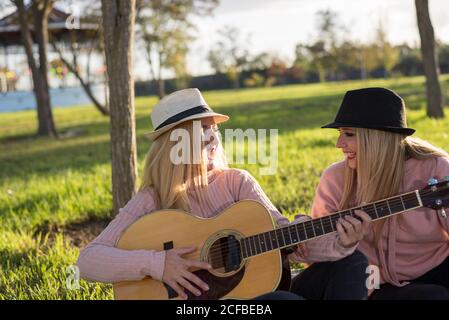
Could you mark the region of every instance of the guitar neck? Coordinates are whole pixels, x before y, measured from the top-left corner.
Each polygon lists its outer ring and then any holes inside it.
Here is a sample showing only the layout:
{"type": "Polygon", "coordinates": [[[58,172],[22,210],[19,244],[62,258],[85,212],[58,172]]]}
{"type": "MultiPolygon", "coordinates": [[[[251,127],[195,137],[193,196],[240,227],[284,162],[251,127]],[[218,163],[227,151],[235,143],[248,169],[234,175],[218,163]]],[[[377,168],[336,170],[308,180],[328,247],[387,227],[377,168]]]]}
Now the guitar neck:
{"type": "Polygon", "coordinates": [[[353,214],[357,210],[361,210],[365,212],[370,216],[372,220],[379,220],[397,214],[419,208],[423,206],[419,191],[418,190],[367,204],[362,206],[356,207],[341,211],[319,218],[298,223],[296,223],[267,232],[257,234],[241,239],[241,251],[244,259],[270,251],[284,248],[331,233],[336,232],[336,224],[339,219],[349,215],[358,218],[353,214]]]}

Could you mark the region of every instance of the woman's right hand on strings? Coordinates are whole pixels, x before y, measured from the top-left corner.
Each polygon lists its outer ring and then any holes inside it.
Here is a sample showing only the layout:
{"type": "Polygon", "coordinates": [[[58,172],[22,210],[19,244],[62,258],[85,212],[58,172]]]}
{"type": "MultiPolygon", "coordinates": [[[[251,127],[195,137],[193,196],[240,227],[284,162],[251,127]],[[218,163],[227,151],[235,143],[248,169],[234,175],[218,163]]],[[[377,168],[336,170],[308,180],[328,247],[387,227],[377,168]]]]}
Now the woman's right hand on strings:
{"type": "Polygon", "coordinates": [[[208,263],[195,260],[190,260],[182,258],[182,256],[195,251],[196,247],[186,247],[182,248],[171,249],[166,251],[165,264],[162,280],[172,288],[183,299],[187,299],[187,295],[184,291],[185,288],[197,296],[201,295],[201,291],[199,289],[192,285],[192,283],[205,291],[210,290],[207,284],[194,274],[188,270],[189,268],[210,269],[211,267],[208,263]]]}

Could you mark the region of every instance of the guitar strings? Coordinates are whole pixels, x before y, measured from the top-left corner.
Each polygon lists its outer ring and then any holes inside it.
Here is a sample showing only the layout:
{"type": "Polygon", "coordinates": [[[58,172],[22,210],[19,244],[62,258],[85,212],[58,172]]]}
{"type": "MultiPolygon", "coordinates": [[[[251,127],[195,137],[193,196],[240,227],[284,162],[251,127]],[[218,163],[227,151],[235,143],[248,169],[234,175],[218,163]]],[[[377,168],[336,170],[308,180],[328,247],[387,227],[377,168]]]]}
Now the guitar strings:
{"type": "MultiPolygon", "coordinates": [[[[321,219],[322,229],[326,227],[332,227],[333,231],[323,233],[322,235],[337,231],[333,228],[335,222],[343,216],[349,215],[353,216],[354,209],[334,213],[331,215],[312,220],[290,225],[285,227],[269,231],[268,233],[274,231],[277,239],[282,234],[285,243],[286,243],[285,239],[289,234],[290,240],[293,240],[290,234],[293,232],[292,227],[296,228],[296,233],[299,233],[298,226],[302,224],[303,228],[304,228],[306,237],[310,234],[315,234],[311,238],[316,237],[315,229],[316,229],[312,222],[321,219]],[[287,229],[291,230],[287,231],[287,235],[283,232],[287,229]],[[323,219],[327,219],[329,221],[324,221],[323,219]]],[[[224,255],[230,251],[235,249],[244,244],[240,242],[239,244],[229,246],[225,245],[221,245],[210,251],[211,258],[214,259],[219,255],[220,256],[224,255]]],[[[388,203],[390,208],[396,208],[399,206],[403,207],[402,202],[406,203],[417,198],[411,198],[417,194],[411,193],[404,196],[402,196],[403,200],[397,199],[388,203]]],[[[260,241],[260,235],[265,239],[266,232],[257,235],[251,236],[241,239],[242,242],[251,237],[257,237],[259,241],[257,242],[262,252],[267,251],[262,249],[263,241],[260,241]]],[[[251,244],[248,244],[251,251],[258,251],[257,244],[253,242],[254,250],[252,250],[251,244]]],[[[375,214],[376,210],[370,208],[363,209],[367,212],[370,211],[375,214]]],[[[362,207],[367,207],[374,204],[370,204],[362,207]]],[[[279,242],[276,238],[277,243],[279,248],[279,242]]]]}
{"type": "MultiPolygon", "coordinates": [[[[284,243],[286,244],[285,237],[286,239],[285,229],[295,227],[296,229],[298,225],[302,224],[306,232],[306,237],[313,232],[314,236],[309,238],[315,237],[315,229],[313,225],[310,220],[305,222],[294,224],[281,228],[273,230],[278,238],[280,232],[284,239],[284,243]]],[[[334,231],[321,234],[322,235],[329,233],[335,232],[333,226],[335,222],[334,217],[339,219],[343,212],[343,216],[349,215],[353,216],[354,207],[350,209],[343,211],[327,216],[319,218],[320,219],[327,219],[328,221],[321,220],[324,230],[324,224],[328,227],[332,227],[334,231]]],[[[239,246],[242,247],[243,243],[239,242],[238,244],[230,246],[222,245],[215,249],[210,251],[210,256],[213,261],[217,256],[217,255],[221,257],[230,251],[229,250],[237,249],[239,246]]],[[[401,204],[404,202],[404,204],[411,200],[415,200],[417,198],[410,198],[417,195],[413,192],[412,192],[403,196],[399,196],[393,200],[388,201],[389,208],[405,207],[401,204]]],[[[388,200],[380,200],[369,204],[355,208],[367,207],[363,209],[369,214],[373,214],[377,212],[373,209],[368,207],[376,203],[385,202],[388,200]]],[[[259,244],[259,248],[261,249],[261,252],[274,250],[266,248],[265,246],[266,250],[263,250],[261,245],[262,244],[253,242],[254,249],[249,245],[250,251],[256,251],[256,254],[259,254],[257,244],[259,244]]],[[[263,233],[254,236],[250,236],[242,239],[240,239],[244,241],[251,237],[258,237],[261,243],[259,236],[267,233],[263,233]]],[[[430,193],[433,193],[433,191],[424,191],[419,195],[424,196],[430,193]]],[[[291,228],[287,234],[289,236],[292,231],[291,228]]],[[[250,256],[255,255],[251,252],[250,256]]],[[[314,221],[318,220],[318,219],[314,219],[314,221]]],[[[289,240],[292,240],[291,236],[289,240]]],[[[287,245],[293,245],[292,243],[287,245]]],[[[383,216],[378,218],[383,218],[383,216]]],[[[298,241],[301,242],[302,240],[298,241]]],[[[377,220],[377,214],[376,217],[377,220]]],[[[279,242],[278,245],[279,248],[279,242]]]]}
{"type": "MultiPolygon", "coordinates": [[[[276,236],[283,235],[285,239],[285,229],[294,227],[297,228],[297,226],[302,224],[307,234],[311,234],[315,229],[311,222],[312,220],[303,222],[299,223],[290,225],[285,227],[269,231],[270,232],[274,232],[278,235],[276,236]]],[[[338,213],[335,213],[331,215],[319,218],[320,219],[326,219],[330,221],[322,221],[320,222],[324,223],[323,228],[325,224],[328,227],[333,226],[335,221],[331,221],[332,220],[340,219],[341,214],[342,212],[338,213]]],[[[402,202],[397,201],[390,203],[390,208],[395,208],[400,205],[402,206],[402,202]]],[[[407,202],[413,199],[406,198],[411,196],[415,194],[409,194],[402,200],[407,202]]],[[[247,239],[251,237],[257,237],[267,234],[265,233],[247,237],[241,240],[247,239]]],[[[216,248],[215,252],[216,251],[222,252],[223,248],[216,248]]],[[[350,214],[348,209],[345,215],[352,215],[352,213],[350,214]]],[[[258,251],[256,247],[254,251],[258,251]]],[[[318,219],[314,219],[313,221],[319,220],[318,219]]],[[[213,251],[210,252],[214,253],[213,251]]],[[[370,210],[365,210],[368,211],[370,210]]],[[[260,238],[259,241],[260,243],[260,238]]]]}
{"type": "MultiPolygon", "coordinates": [[[[259,237],[259,242],[253,244],[257,255],[258,253],[258,249],[256,244],[258,244],[261,251],[260,253],[273,250],[274,249],[268,249],[265,244],[265,250],[261,249],[264,241],[260,241],[260,235],[265,239],[265,235],[274,231],[276,235],[276,241],[278,245],[276,249],[280,248],[278,239],[279,235],[282,235],[285,243],[286,235],[284,231],[288,228],[287,234],[292,241],[291,233],[294,232],[291,228],[296,228],[296,232],[299,236],[298,226],[302,224],[305,231],[306,238],[310,234],[314,233],[314,236],[309,238],[317,237],[316,236],[315,228],[312,222],[321,219],[321,221],[323,232],[325,227],[332,227],[333,231],[324,233],[319,235],[329,234],[336,231],[334,227],[335,222],[343,216],[349,215],[353,216],[354,209],[361,210],[362,206],[365,212],[371,216],[373,213],[375,219],[380,219],[388,216],[389,215],[378,217],[378,213],[373,206],[377,203],[385,202],[389,206],[390,210],[400,207],[404,208],[405,204],[410,201],[416,200],[416,192],[411,192],[403,196],[399,196],[389,201],[387,199],[383,200],[379,200],[370,204],[353,208],[315,219],[287,226],[267,232],[252,236],[249,236],[242,239],[236,244],[230,246],[221,244],[210,251],[209,254],[210,260],[214,260],[218,257],[222,258],[225,255],[231,250],[235,250],[239,247],[242,248],[243,243],[241,242],[252,237],[259,237]]],[[[425,196],[435,191],[428,190],[420,192],[420,196],[425,196]]],[[[253,252],[250,242],[247,247],[253,252]]],[[[302,242],[297,240],[292,242],[302,242]]],[[[246,257],[254,255],[252,254],[246,257]]]]}
{"type": "MultiPolygon", "coordinates": [[[[230,245],[225,245],[221,244],[213,248],[210,252],[210,259],[216,261],[216,257],[222,257],[232,250],[234,250],[245,245],[241,242],[251,237],[258,237],[258,242],[253,242],[253,247],[248,243],[249,251],[255,251],[257,255],[258,247],[261,249],[260,253],[271,250],[265,246],[266,251],[261,247],[265,244],[260,239],[261,236],[266,241],[265,235],[268,233],[262,233],[257,235],[247,237],[242,239],[238,244],[230,245]]],[[[311,220],[305,222],[294,224],[281,228],[270,231],[270,232],[274,231],[277,239],[281,234],[284,240],[284,244],[287,244],[285,240],[289,235],[292,244],[294,241],[290,234],[295,231],[290,228],[296,228],[296,232],[299,236],[298,226],[302,224],[305,231],[305,235],[306,237],[313,232],[313,236],[309,238],[316,237],[315,227],[311,220]],[[287,229],[287,235],[285,233],[286,229],[287,229]]],[[[333,231],[320,234],[321,235],[327,234],[335,231],[334,225],[337,219],[340,219],[343,212],[343,216],[348,215],[353,216],[353,210],[347,210],[323,217],[319,218],[324,229],[331,226],[333,231]],[[327,219],[328,221],[322,220],[327,219]]],[[[403,207],[402,202],[406,203],[417,198],[412,199],[411,197],[416,195],[413,193],[402,196],[403,200],[396,200],[389,202],[390,208],[396,208],[399,206],[403,207]]],[[[365,210],[369,215],[369,211],[374,214],[376,212],[370,208],[366,208],[365,210]]],[[[279,248],[279,242],[276,238],[277,245],[279,248]]],[[[319,219],[314,219],[315,223],[319,219]]]]}

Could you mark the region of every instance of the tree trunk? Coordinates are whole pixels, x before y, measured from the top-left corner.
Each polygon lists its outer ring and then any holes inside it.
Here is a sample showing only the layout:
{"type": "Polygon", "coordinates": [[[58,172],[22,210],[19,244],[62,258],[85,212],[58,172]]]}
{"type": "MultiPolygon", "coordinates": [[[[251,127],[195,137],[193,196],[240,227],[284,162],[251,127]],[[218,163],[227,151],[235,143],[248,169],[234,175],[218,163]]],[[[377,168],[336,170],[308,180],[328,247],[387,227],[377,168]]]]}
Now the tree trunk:
{"type": "Polygon", "coordinates": [[[319,82],[322,83],[326,82],[326,73],[324,67],[320,66],[322,65],[320,63],[317,67],[317,70],[319,78],[319,82]]]}
{"type": "Polygon", "coordinates": [[[444,117],[444,112],[443,107],[444,103],[441,88],[438,77],[439,77],[439,70],[438,57],[436,53],[434,32],[430,18],[428,4],[428,0],[415,0],[417,16],[418,27],[421,40],[421,48],[424,70],[426,78],[427,110],[427,116],[434,118],[440,118],[444,117]]]}
{"type": "Polygon", "coordinates": [[[135,7],[135,0],[102,0],[102,7],[105,50],[109,87],[110,125],[112,160],[112,179],[113,209],[115,213],[126,204],[135,193],[136,189],[137,165],[134,100],[133,60],[133,52],[135,7]]]}
{"type": "Polygon", "coordinates": [[[165,95],[165,84],[164,79],[159,78],[157,82],[158,92],[159,98],[162,99],[165,95]]]}
{"type": "Polygon", "coordinates": [[[51,11],[51,4],[45,3],[44,8],[38,8],[35,3],[31,12],[36,31],[36,38],[38,43],[39,53],[39,66],[37,66],[33,53],[33,43],[29,27],[29,16],[24,4],[23,0],[18,0],[14,2],[18,10],[21,29],[21,36],[27,58],[28,64],[32,74],[33,86],[37,106],[38,124],[38,135],[53,137],[57,137],[57,134],[53,118],[50,100],[47,69],[47,58],[48,28],[47,29],[48,10],[45,6],[49,6],[51,11]]]}
{"type": "Polygon", "coordinates": [[[160,47],[158,53],[159,62],[158,81],[157,79],[158,89],[158,94],[160,99],[162,99],[165,95],[165,83],[163,78],[162,80],[162,53],[160,47]]]}
{"type": "Polygon", "coordinates": [[[234,89],[239,89],[240,87],[240,72],[238,71],[235,72],[234,85],[234,89]]]}
{"type": "Polygon", "coordinates": [[[39,129],[38,133],[41,135],[57,136],[52,114],[51,103],[49,91],[48,74],[47,48],[48,46],[48,17],[53,5],[51,1],[47,0],[40,3],[36,1],[33,5],[33,13],[35,26],[36,40],[38,46],[39,58],[39,73],[42,83],[42,90],[44,101],[42,113],[44,114],[42,126],[40,121],[39,129]],[[39,9],[38,5],[42,6],[39,9]]]}

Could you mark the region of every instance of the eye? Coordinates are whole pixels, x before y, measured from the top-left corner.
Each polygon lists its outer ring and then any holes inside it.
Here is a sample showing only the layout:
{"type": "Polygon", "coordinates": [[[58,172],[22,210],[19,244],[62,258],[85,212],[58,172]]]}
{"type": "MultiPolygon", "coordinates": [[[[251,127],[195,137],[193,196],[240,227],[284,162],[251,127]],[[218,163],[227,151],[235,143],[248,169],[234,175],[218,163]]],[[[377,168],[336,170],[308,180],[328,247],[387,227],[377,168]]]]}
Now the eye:
{"type": "Polygon", "coordinates": [[[212,130],[214,132],[218,132],[219,130],[217,125],[203,125],[202,127],[204,131],[208,130],[212,130]]]}
{"type": "Polygon", "coordinates": [[[344,132],[345,136],[349,137],[353,137],[356,135],[354,133],[350,132],[345,132],[345,134],[344,132]]]}

